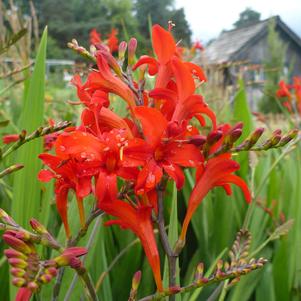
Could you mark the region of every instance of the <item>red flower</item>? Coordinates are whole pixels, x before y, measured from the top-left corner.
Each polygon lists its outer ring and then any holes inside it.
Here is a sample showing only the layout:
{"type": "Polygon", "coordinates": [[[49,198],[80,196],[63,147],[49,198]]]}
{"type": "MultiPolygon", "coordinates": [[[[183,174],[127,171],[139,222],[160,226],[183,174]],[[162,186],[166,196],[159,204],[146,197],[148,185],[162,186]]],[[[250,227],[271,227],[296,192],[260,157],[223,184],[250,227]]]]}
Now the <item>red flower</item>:
{"type": "Polygon", "coordinates": [[[119,200],[114,200],[110,202],[105,202],[101,203],[100,208],[107,213],[117,218],[116,220],[112,220],[106,223],[108,225],[117,224],[123,229],[129,229],[135,233],[139,238],[143,247],[148,260],[153,272],[156,284],[159,291],[163,291],[160,268],[160,259],[153,230],[153,227],[151,217],[151,207],[143,205],[138,204],[137,209],[128,204],[119,200]]]}
{"type": "Polygon", "coordinates": [[[94,44],[92,45],[96,44],[101,43],[101,34],[97,32],[97,31],[94,27],[90,32],[89,37],[90,35],[90,44],[94,44]]]}
{"type": "Polygon", "coordinates": [[[203,159],[198,149],[193,145],[179,142],[172,137],[168,137],[168,122],[161,113],[161,112],[156,109],[142,106],[135,108],[135,116],[140,120],[142,127],[144,136],[146,141],[150,146],[149,153],[149,158],[139,175],[137,180],[136,189],[137,193],[144,193],[153,190],[161,179],[163,174],[163,170],[172,178],[175,180],[178,189],[182,188],[184,181],[184,176],[183,172],[179,166],[190,167],[194,167],[203,159]]]}
{"type": "Polygon", "coordinates": [[[279,98],[285,97],[289,97],[287,98],[291,99],[291,94],[289,90],[289,87],[282,79],[279,83],[279,88],[276,93],[277,97],[281,97],[279,98]]]}
{"type": "Polygon", "coordinates": [[[135,98],[133,93],[129,87],[119,78],[117,76],[113,75],[107,62],[104,56],[100,51],[96,54],[98,70],[95,70],[89,74],[87,82],[85,83],[83,87],[86,91],[90,91],[101,90],[107,93],[112,93],[116,94],[122,98],[127,102],[132,110],[135,105],[135,98]]]}
{"type": "Polygon", "coordinates": [[[107,44],[111,52],[112,53],[118,50],[118,37],[117,39],[118,30],[114,28],[113,27],[111,31],[108,35],[108,37],[107,44]]]}
{"type": "Polygon", "coordinates": [[[51,170],[41,170],[38,177],[41,182],[46,182],[54,178],[56,179],[55,188],[57,208],[63,222],[67,236],[70,236],[70,231],[67,214],[67,209],[68,193],[70,189],[75,191],[78,205],[81,223],[83,226],[85,222],[84,211],[82,201],[86,196],[90,194],[92,189],[91,184],[91,178],[98,173],[99,169],[100,152],[103,146],[95,137],[86,133],[77,131],[75,132],[62,134],[56,141],[55,146],[57,157],[49,154],[41,154],[39,157],[51,170]]]}
{"type": "Polygon", "coordinates": [[[239,169],[239,164],[236,162],[230,159],[230,154],[223,154],[211,159],[203,165],[198,168],[197,175],[197,180],[193,190],[190,197],[186,214],[183,224],[182,231],[180,237],[181,240],[185,241],[186,233],[192,216],[199,205],[210,190],[218,186],[222,186],[225,190],[228,195],[232,193],[231,189],[230,184],[234,184],[240,187],[244,194],[246,201],[249,202],[251,201],[251,196],[248,188],[245,182],[239,177],[231,173],[239,169]]]}

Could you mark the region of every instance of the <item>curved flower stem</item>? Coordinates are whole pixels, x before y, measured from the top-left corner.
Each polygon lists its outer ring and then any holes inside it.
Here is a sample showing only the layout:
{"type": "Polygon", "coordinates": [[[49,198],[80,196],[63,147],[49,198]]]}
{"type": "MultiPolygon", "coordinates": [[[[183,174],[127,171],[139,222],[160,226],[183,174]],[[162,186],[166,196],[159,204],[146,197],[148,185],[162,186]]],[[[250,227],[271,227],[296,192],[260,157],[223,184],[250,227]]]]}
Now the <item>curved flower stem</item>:
{"type": "MultiPolygon", "coordinates": [[[[210,285],[214,283],[222,282],[227,279],[231,280],[246,274],[254,270],[261,268],[267,261],[265,259],[261,259],[257,264],[247,263],[235,268],[234,270],[229,270],[221,274],[214,273],[207,278],[200,279],[199,281],[195,281],[188,285],[183,287],[180,287],[176,290],[170,290],[170,289],[150,295],[138,300],[139,301],[156,301],[163,300],[167,297],[174,296],[174,298],[176,294],[181,294],[193,291],[193,290],[210,285]]],[[[218,293],[220,290],[221,287],[218,287],[218,293]]]]}
{"type": "Polygon", "coordinates": [[[51,301],[58,301],[58,299],[62,282],[63,276],[64,276],[65,268],[66,267],[61,267],[59,270],[58,276],[57,276],[55,284],[53,290],[52,298],[51,301]]]}
{"type": "MultiPolygon", "coordinates": [[[[169,287],[173,287],[176,286],[176,264],[178,255],[174,253],[169,243],[168,237],[165,226],[164,217],[164,210],[163,199],[165,188],[166,187],[165,183],[160,183],[157,188],[158,202],[158,218],[157,220],[160,238],[164,251],[166,254],[168,259],[169,275],[169,287]]],[[[172,295],[169,300],[174,301],[176,297],[172,295]]]]}
{"type": "MultiPolygon", "coordinates": [[[[84,227],[80,229],[76,236],[75,235],[74,239],[70,239],[67,244],[68,247],[73,247],[77,245],[80,240],[87,232],[88,228],[94,219],[99,216],[105,214],[104,212],[98,209],[92,211],[86,222],[84,227]]],[[[53,293],[52,301],[57,301],[59,295],[65,268],[63,266],[59,271],[54,288],[53,293]]],[[[90,277],[85,275],[83,279],[79,274],[79,276],[83,281],[87,287],[87,289],[91,289],[90,295],[91,294],[93,295],[92,288],[92,286],[94,291],[95,291],[94,287],[92,283],[88,283],[89,279],[91,280],[90,277]]],[[[94,300],[99,300],[97,299],[91,299],[94,300]]]]}
{"type": "Polygon", "coordinates": [[[86,269],[86,268],[83,267],[76,271],[80,279],[83,281],[86,292],[86,294],[89,298],[89,300],[93,301],[97,301],[99,300],[92,280],[89,274],[86,269]]]}

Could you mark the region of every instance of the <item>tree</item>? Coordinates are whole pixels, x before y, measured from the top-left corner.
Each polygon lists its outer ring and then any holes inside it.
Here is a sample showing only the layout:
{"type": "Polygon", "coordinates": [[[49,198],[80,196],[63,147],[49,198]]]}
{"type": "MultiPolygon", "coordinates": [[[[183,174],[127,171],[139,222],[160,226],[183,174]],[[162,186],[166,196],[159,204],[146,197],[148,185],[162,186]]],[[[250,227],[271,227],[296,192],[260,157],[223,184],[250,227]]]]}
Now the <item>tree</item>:
{"type": "Polygon", "coordinates": [[[135,9],[135,14],[139,25],[139,30],[141,34],[145,39],[146,43],[149,48],[151,47],[150,42],[150,30],[149,21],[150,19],[152,24],[159,24],[166,28],[170,19],[176,26],[174,32],[175,37],[179,40],[181,39],[186,45],[190,44],[191,35],[191,31],[185,16],[184,8],[176,9],[173,7],[174,3],[174,0],[136,0],[134,5],[135,9]]]}
{"type": "Polygon", "coordinates": [[[259,21],[260,21],[260,18],[261,14],[250,8],[246,8],[243,12],[240,13],[240,16],[238,20],[233,24],[235,28],[239,28],[250,25],[259,21]]]}

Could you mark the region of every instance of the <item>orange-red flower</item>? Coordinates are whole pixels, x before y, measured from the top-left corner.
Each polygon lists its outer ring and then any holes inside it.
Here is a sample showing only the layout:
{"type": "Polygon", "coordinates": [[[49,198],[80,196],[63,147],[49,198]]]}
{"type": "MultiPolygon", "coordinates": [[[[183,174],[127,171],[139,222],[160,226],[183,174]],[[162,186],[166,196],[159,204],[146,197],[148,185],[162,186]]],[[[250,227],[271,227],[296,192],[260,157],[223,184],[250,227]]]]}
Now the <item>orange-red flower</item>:
{"type": "Polygon", "coordinates": [[[96,54],[98,70],[94,70],[90,73],[86,82],[83,87],[87,91],[103,90],[102,91],[116,94],[122,98],[127,102],[132,110],[135,105],[135,97],[133,93],[129,87],[119,78],[115,75],[113,75],[107,62],[104,56],[100,51],[96,54]]]}
{"type": "Polygon", "coordinates": [[[251,196],[248,188],[245,182],[238,176],[232,173],[239,169],[239,164],[236,162],[230,159],[231,154],[223,154],[209,160],[198,168],[197,173],[197,178],[196,183],[192,192],[189,199],[188,206],[185,218],[183,224],[180,239],[184,241],[186,236],[187,229],[191,219],[195,211],[204,198],[211,189],[218,186],[222,186],[225,190],[228,195],[232,193],[230,184],[234,184],[240,187],[244,194],[246,201],[249,202],[251,201],[251,196]]]}
{"type": "Polygon", "coordinates": [[[181,189],[184,183],[184,175],[180,166],[189,167],[195,167],[202,159],[200,152],[194,145],[178,141],[177,138],[181,138],[181,132],[175,137],[168,137],[168,122],[158,109],[141,106],[135,108],[135,116],[140,120],[142,127],[145,140],[150,146],[148,159],[140,173],[137,180],[136,189],[137,193],[144,193],[154,189],[161,179],[163,175],[163,170],[175,181],[178,189],[181,189]]]}
{"type": "Polygon", "coordinates": [[[113,27],[111,31],[108,35],[108,37],[107,44],[111,52],[112,53],[118,50],[118,37],[117,39],[118,30],[114,28],[113,27]]]}
{"type": "Polygon", "coordinates": [[[92,45],[96,44],[101,43],[101,34],[98,32],[97,31],[94,27],[90,32],[89,36],[90,38],[90,44],[94,44],[92,45]]]}
{"type": "Polygon", "coordinates": [[[84,211],[82,202],[85,197],[90,194],[92,189],[91,182],[91,178],[97,174],[99,170],[99,163],[101,150],[103,146],[95,137],[83,132],[77,131],[75,132],[62,134],[55,143],[56,156],[48,154],[41,154],[39,157],[51,170],[41,170],[38,177],[40,181],[47,182],[54,178],[56,179],[55,188],[57,208],[63,222],[67,236],[70,236],[70,230],[68,222],[67,210],[68,194],[70,189],[75,191],[77,200],[81,222],[82,226],[85,222],[84,217],[84,211]]]}
{"type": "Polygon", "coordinates": [[[160,259],[157,247],[152,225],[151,214],[152,208],[146,205],[138,204],[136,208],[126,203],[119,200],[113,200],[113,201],[101,203],[100,208],[107,213],[117,218],[116,220],[112,220],[106,223],[108,225],[117,224],[123,229],[129,229],[135,233],[139,238],[143,247],[148,260],[153,272],[156,284],[159,291],[163,291],[160,268],[160,259]]]}

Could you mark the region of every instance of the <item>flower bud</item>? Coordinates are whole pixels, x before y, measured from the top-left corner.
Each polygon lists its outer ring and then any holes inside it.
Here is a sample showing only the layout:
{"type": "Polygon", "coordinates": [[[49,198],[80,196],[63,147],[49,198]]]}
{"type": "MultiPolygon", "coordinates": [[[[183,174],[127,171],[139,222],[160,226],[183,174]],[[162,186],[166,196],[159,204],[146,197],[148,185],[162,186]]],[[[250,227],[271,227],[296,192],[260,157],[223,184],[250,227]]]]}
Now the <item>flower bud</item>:
{"type": "Polygon", "coordinates": [[[21,252],[17,251],[14,249],[8,249],[4,250],[4,255],[8,258],[16,258],[25,259],[26,261],[27,257],[27,256],[21,252]]]}
{"type": "Polygon", "coordinates": [[[47,234],[48,232],[46,228],[38,221],[36,219],[32,218],[30,221],[30,224],[33,230],[35,230],[37,233],[42,234],[47,234]]]}
{"type": "Polygon", "coordinates": [[[7,214],[1,207],[0,209],[0,219],[6,224],[13,226],[18,226],[16,222],[12,219],[12,217],[7,214]]]}
{"type": "Polygon", "coordinates": [[[250,136],[250,141],[252,145],[251,146],[255,145],[259,139],[262,135],[264,131],[264,128],[257,128],[250,136]]]}
{"type": "Polygon", "coordinates": [[[114,71],[118,77],[122,77],[122,71],[117,61],[112,55],[109,51],[105,50],[99,50],[98,52],[99,54],[97,55],[101,55],[106,61],[109,65],[114,71]]]}
{"type": "Polygon", "coordinates": [[[11,268],[10,272],[13,276],[18,277],[19,277],[19,278],[24,276],[26,272],[24,269],[18,268],[13,268],[15,267],[11,268]]]}
{"type": "Polygon", "coordinates": [[[23,278],[20,278],[16,277],[12,279],[13,286],[14,285],[18,287],[22,287],[26,282],[27,281],[23,278]]]}
{"type": "Polygon", "coordinates": [[[34,292],[38,291],[39,287],[37,283],[33,281],[31,283],[30,281],[27,285],[27,287],[30,291],[34,292]]]}
{"type": "MultiPolygon", "coordinates": [[[[72,259],[85,255],[87,253],[87,249],[82,247],[71,247],[67,249],[61,254],[61,255],[53,259],[56,262],[58,266],[65,266],[70,265],[72,259]]],[[[77,263],[73,261],[72,264],[76,264],[77,263]]]]}
{"type": "Polygon", "coordinates": [[[8,234],[4,234],[3,237],[3,239],[5,242],[7,244],[18,251],[19,251],[26,254],[30,254],[32,251],[30,247],[25,243],[21,240],[13,236],[8,234]]]}
{"type": "Polygon", "coordinates": [[[118,59],[121,61],[123,61],[125,56],[125,54],[127,47],[127,43],[124,41],[123,41],[119,44],[118,55],[118,59]]]}
{"type": "Polygon", "coordinates": [[[12,267],[24,269],[25,268],[28,266],[28,263],[22,259],[16,258],[10,258],[9,257],[8,262],[12,267]]]}
{"type": "Polygon", "coordinates": [[[40,276],[39,279],[39,280],[45,284],[50,282],[52,280],[53,276],[49,274],[44,274],[40,276]]]}
{"type": "Polygon", "coordinates": [[[198,147],[199,147],[205,144],[206,140],[206,137],[205,137],[201,135],[195,135],[189,138],[189,143],[190,143],[198,147]]]}
{"type": "Polygon", "coordinates": [[[208,134],[207,139],[207,144],[210,146],[216,143],[222,136],[223,135],[222,131],[218,130],[214,131],[213,131],[208,134]]]}
{"type": "Polygon", "coordinates": [[[52,267],[45,269],[44,273],[45,272],[47,274],[49,274],[53,276],[54,278],[56,276],[58,272],[56,268],[52,267]]]}
{"type": "Polygon", "coordinates": [[[135,38],[131,38],[128,45],[128,65],[131,66],[134,64],[135,57],[137,45],[137,40],[135,38]]]}
{"type": "Polygon", "coordinates": [[[295,139],[298,134],[299,130],[295,129],[295,130],[290,131],[288,134],[282,137],[278,145],[280,147],[284,146],[285,145],[294,139],[295,139]]]}
{"type": "Polygon", "coordinates": [[[136,290],[138,289],[141,279],[141,271],[137,271],[134,275],[132,279],[132,290],[138,291],[136,290]]]}

